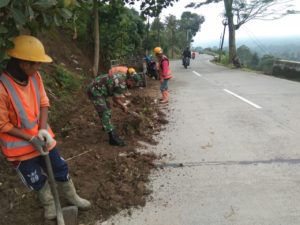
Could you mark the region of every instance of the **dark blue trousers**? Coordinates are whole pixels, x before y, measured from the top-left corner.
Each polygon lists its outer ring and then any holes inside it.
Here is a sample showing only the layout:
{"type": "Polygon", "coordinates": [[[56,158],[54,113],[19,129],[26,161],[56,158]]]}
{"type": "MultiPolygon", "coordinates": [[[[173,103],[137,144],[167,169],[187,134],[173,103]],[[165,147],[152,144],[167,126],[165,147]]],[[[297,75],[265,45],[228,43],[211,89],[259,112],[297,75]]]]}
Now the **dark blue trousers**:
{"type": "MultiPolygon", "coordinates": [[[[28,187],[37,191],[41,189],[44,185],[47,179],[47,171],[45,161],[42,155],[38,157],[23,161],[20,161],[16,166],[15,164],[16,169],[22,180],[28,187]]],[[[50,161],[52,165],[54,176],[56,181],[64,182],[69,180],[69,173],[68,166],[65,160],[60,156],[56,147],[49,152],[50,161]]]]}

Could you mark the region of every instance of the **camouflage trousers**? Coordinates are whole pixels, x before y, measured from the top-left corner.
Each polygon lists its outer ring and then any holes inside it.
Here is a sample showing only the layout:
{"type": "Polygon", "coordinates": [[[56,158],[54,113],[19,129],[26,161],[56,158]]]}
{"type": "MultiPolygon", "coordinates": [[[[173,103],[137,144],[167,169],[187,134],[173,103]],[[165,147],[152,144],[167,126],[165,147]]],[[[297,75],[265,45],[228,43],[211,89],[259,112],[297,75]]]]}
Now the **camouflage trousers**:
{"type": "Polygon", "coordinates": [[[89,95],[89,97],[95,108],[98,114],[102,124],[102,126],[105,132],[111,132],[114,128],[114,127],[111,122],[111,110],[109,107],[109,102],[107,98],[103,97],[94,97],[89,95]]]}

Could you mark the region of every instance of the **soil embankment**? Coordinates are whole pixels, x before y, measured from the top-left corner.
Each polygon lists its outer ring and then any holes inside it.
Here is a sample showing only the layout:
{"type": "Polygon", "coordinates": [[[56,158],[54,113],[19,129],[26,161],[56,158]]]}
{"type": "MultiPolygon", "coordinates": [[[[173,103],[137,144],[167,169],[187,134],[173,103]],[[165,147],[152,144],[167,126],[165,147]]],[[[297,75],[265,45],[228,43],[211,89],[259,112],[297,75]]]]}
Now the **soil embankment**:
{"type": "MultiPolygon", "coordinates": [[[[118,108],[113,108],[112,122],[117,126],[117,132],[127,143],[126,147],[116,147],[108,145],[108,138],[101,128],[98,116],[83,90],[72,97],[73,101],[68,105],[60,104],[60,113],[54,124],[50,124],[57,135],[58,145],[62,155],[68,162],[71,176],[80,195],[92,202],[92,209],[86,212],[79,212],[79,224],[92,224],[97,220],[103,220],[125,208],[143,206],[146,201],[146,196],[151,192],[146,186],[150,172],[154,167],[152,162],[158,157],[154,154],[141,154],[135,150],[139,145],[140,140],[156,145],[153,136],[159,133],[166,121],[156,99],[159,95],[159,82],[148,78],[148,87],[131,89],[132,96],[127,99],[131,102],[128,108],[140,114],[140,118],[125,114],[118,108]]],[[[1,197],[0,206],[0,225],[10,225],[23,224],[38,225],[42,224],[42,208],[34,192],[27,189],[21,181],[12,167],[2,157],[0,165],[0,193],[1,197]]],[[[67,40],[65,35],[58,36],[53,40],[44,40],[51,56],[55,59],[55,63],[62,63],[65,67],[74,72],[79,71],[84,74],[90,74],[90,61],[86,52],[81,51],[71,39],[67,40]]],[[[55,93],[48,93],[51,102],[60,100],[55,97],[55,93]]],[[[65,205],[63,198],[61,204],[65,205]]]]}

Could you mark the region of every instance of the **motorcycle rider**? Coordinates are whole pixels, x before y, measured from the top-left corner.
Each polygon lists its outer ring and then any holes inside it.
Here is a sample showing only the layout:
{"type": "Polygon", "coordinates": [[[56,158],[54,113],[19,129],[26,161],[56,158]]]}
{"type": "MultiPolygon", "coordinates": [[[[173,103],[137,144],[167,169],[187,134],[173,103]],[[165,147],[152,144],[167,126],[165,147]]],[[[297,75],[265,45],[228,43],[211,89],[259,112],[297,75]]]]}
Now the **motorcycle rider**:
{"type": "Polygon", "coordinates": [[[191,51],[189,46],[187,46],[183,52],[182,55],[182,65],[184,65],[184,60],[187,59],[187,65],[189,66],[190,65],[191,51]]]}
{"type": "Polygon", "coordinates": [[[142,59],[144,60],[143,66],[143,70],[144,74],[146,74],[151,78],[153,78],[157,80],[159,79],[159,75],[157,70],[157,66],[155,60],[154,61],[152,55],[148,55],[150,56],[146,56],[142,59]]]}

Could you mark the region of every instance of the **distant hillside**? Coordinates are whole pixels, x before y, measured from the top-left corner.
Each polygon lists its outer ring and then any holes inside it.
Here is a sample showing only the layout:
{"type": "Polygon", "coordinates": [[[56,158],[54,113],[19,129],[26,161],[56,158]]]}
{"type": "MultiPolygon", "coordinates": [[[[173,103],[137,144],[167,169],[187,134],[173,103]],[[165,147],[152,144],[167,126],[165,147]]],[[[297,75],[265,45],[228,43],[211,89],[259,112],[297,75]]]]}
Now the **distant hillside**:
{"type": "MultiPolygon", "coordinates": [[[[237,40],[237,48],[241,46],[241,45],[245,45],[250,48],[251,52],[256,52],[260,57],[264,55],[272,55],[279,58],[283,59],[288,60],[300,61],[300,36],[296,36],[292,37],[273,37],[275,38],[270,37],[250,39],[241,39],[237,40]]],[[[204,47],[219,48],[219,45],[215,42],[211,42],[211,45],[206,45],[210,43],[203,44],[202,48],[204,47]]],[[[228,50],[228,42],[226,39],[224,42],[224,50],[228,50]]]]}
{"type": "Polygon", "coordinates": [[[268,54],[277,57],[288,60],[293,60],[300,61],[300,36],[298,37],[291,37],[271,38],[249,39],[241,40],[237,41],[237,47],[244,45],[248,46],[251,50],[251,51],[255,52],[260,56],[268,54]]]}

